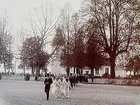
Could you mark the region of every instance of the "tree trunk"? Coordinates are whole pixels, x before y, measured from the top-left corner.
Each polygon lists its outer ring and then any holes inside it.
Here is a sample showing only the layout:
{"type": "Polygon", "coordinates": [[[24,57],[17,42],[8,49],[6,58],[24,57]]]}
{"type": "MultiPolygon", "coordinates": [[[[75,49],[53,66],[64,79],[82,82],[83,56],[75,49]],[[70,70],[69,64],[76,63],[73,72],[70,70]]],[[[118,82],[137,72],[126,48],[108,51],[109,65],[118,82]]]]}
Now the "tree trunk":
{"type": "Polygon", "coordinates": [[[110,65],[111,69],[110,67],[111,73],[111,78],[114,79],[115,79],[115,57],[110,56],[110,65]]]}
{"type": "Polygon", "coordinates": [[[45,78],[47,75],[47,70],[45,68],[45,78]]]}
{"type": "Polygon", "coordinates": [[[66,70],[67,76],[69,76],[70,72],[70,68],[68,66],[66,70]]]}
{"type": "Polygon", "coordinates": [[[25,66],[23,69],[24,75],[25,77],[25,66]]]}
{"type": "Polygon", "coordinates": [[[38,67],[36,67],[36,76],[40,76],[40,68],[38,67]]]}
{"type": "Polygon", "coordinates": [[[75,73],[76,67],[74,67],[74,75],[75,73]]]}
{"type": "Polygon", "coordinates": [[[91,68],[91,76],[94,76],[94,70],[95,69],[91,68]]]}
{"type": "Polygon", "coordinates": [[[134,69],[134,77],[136,75],[136,71],[134,69]]]}
{"type": "Polygon", "coordinates": [[[6,66],[4,62],[4,66],[5,76],[6,74],[6,66]]]}
{"type": "Polygon", "coordinates": [[[76,74],[79,74],[79,68],[77,66],[76,70],[76,74]]]}
{"type": "Polygon", "coordinates": [[[32,75],[34,78],[34,67],[32,67],[32,75]]]}

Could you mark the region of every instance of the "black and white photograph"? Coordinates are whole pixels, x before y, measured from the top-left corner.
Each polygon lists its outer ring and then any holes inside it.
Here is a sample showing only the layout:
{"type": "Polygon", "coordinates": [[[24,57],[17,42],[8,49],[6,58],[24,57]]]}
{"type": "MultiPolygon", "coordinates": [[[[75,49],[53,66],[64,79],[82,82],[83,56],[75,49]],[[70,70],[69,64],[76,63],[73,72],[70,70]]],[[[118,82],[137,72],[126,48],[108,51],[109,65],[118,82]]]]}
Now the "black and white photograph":
{"type": "Polygon", "coordinates": [[[0,0],[0,105],[140,105],[140,0],[0,0]]]}

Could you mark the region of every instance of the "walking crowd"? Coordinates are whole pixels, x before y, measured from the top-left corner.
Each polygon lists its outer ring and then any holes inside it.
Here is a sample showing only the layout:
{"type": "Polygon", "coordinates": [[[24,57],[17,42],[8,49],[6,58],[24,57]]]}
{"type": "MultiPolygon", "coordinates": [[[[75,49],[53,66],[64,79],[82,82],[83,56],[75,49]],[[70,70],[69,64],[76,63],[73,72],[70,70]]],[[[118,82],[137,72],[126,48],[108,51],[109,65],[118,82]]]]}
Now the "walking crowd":
{"type": "Polygon", "coordinates": [[[75,87],[76,85],[77,87],[78,80],[78,76],[77,76],[74,74],[70,74],[70,76],[61,75],[59,76],[50,76],[48,73],[44,82],[45,86],[45,91],[47,96],[47,100],[49,100],[49,93],[51,92],[52,95],[56,98],[69,98],[69,90],[75,87]]]}

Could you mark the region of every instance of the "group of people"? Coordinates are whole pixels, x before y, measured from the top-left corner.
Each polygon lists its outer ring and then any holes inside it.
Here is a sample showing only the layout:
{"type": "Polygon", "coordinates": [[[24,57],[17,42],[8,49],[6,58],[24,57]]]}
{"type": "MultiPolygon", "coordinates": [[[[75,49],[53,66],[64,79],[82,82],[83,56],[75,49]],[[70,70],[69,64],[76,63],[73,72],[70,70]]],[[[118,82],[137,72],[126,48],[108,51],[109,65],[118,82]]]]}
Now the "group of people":
{"type": "Polygon", "coordinates": [[[56,77],[58,78],[54,78],[54,81],[52,85],[51,92],[54,97],[59,98],[69,98],[69,94],[70,84],[69,79],[65,77],[56,77]]]}
{"type": "Polygon", "coordinates": [[[48,73],[47,75],[44,82],[45,86],[45,91],[47,96],[47,100],[49,100],[49,93],[51,92],[52,95],[56,98],[69,98],[69,90],[75,86],[76,86],[76,85],[78,81],[76,81],[76,76],[71,74],[69,77],[65,76],[58,76],[54,77],[56,76],[51,77],[48,73]]]}

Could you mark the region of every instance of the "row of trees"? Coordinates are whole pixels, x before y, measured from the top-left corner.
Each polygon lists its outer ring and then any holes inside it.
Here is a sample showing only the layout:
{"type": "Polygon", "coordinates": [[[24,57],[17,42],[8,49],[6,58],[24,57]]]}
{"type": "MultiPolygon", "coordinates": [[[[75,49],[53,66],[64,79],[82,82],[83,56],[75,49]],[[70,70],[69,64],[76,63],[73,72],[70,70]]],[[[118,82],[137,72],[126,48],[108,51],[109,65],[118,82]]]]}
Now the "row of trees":
{"type": "MultiPolygon", "coordinates": [[[[61,51],[61,58],[60,56],[61,65],[65,67],[68,74],[69,74],[70,67],[74,67],[74,70],[77,70],[77,74],[79,71],[79,69],[83,69],[85,66],[90,68],[93,75],[93,68],[98,68],[106,62],[103,61],[107,61],[108,56],[109,58],[109,62],[111,69],[111,77],[115,79],[115,70],[116,60],[119,55],[128,52],[128,50],[131,44],[134,43],[135,39],[139,34],[138,30],[139,30],[140,7],[140,3],[136,0],[84,0],[82,7],[79,13],[74,13],[71,17],[70,6],[66,4],[66,7],[61,13],[59,20],[60,27],[58,31],[62,30],[61,31],[59,36],[62,36],[60,37],[55,38],[56,42],[53,47],[54,49],[53,53],[51,55],[53,54],[56,49],[61,48],[60,53],[61,51]]],[[[44,51],[42,46],[46,45],[46,38],[51,35],[52,30],[53,31],[54,27],[58,21],[55,22],[51,20],[48,20],[48,16],[51,14],[43,13],[41,14],[42,18],[38,18],[39,26],[32,18],[31,21],[31,34],[35,36],[35,39],[39,37],[40,40],[38,48],[35,51],[36,54],[31,53],[32,56],[36,56],[38,55],[40,51],[44,51]]],[[[29,59],[32,57],[26,57],[29,59]]],[[[46,60],[48,60],[48,57],[46,57],[46,60]]],[[[39,66],[35,68],[40,68],[39,66]]],[[[33,57],[34,59],[37,57],[33,57]]],[[[33,62],[36,64],[38,63],[33,62]]],[[[53,19],[52,16],[51,19],[53,19]]],[[[35,48],[37,47],[32,47],[35,48]]],[[[29,54],[24,54],[27,55],[29,54]]],[[[51,57],[50,55],[49,58],[51,57]]]]}
{"type": "MultiPolygon", "coordinates": [[[[35,74],[38,75],[40,74],[40,69],[42,69],[45,73],[46,75],[47,71],[47,67],[49,63],[50,58],[51,58],[55,51],[57,51],[59,48],[60,47],[63,45],[64,41],[61,37],[59,38],[60,37],[55,37],[52,43],[52,46],[55,47],[50,55],[49,53],[48,55],[47,51],[44,50],[44,46],[41,45],[41,37],[37,36],[33,36],[35,37],[30,37],[25,40],[22,45],[22,48],[20,52],[20,57],[21,63],[19,67],[23,69],[24,69],[24,75],[25,73],[25,67],[28,67],[32,69],[32,75],[34,76],[35,74]],[[41,48],[39,51],[38,49],[41,47],[41,48]]],[[[57,30],[56,32],[56,36],[58,34],[57,30]]]]}
{"type": "Polygon", "coordinates": [[[115,78],[115,62],[117,57],[121,54],[127,52],[129,47],[132,42],[135,35],[137,35],[138,30],[137,26],[139,22],[138,22],[140,15],[139,17],[140,9],[139,11],[140,3],[136,0],[86,0],[86,4],[84,10],[83,8],[83,12],[88,15],[94,20],[97,22],[98,26],[99,33],[98,37],[100,38],[102,43],[97,42],[102,46],[104,52],[108,53],[110,59],[111,73],[111,77],[114,78],[115,78]]]}
{"type": "Polygon", "coordinates": [[[0,64],[3,64],[4,66],[5,74],[10,72],[10,70],[13,70],[13,65],[12,61],[14,56],[12,50],[11,51],[11,46],[13,42],[12,38],[8,25],[8,15],[7,17],[6,12],[4,12],[3,15],[0,16],[0,64]]]}
{"type": "MultiPolygon", "coordinates": [[[[64,48],[62,50],[60,59],[61,63],[61,66],[63,66],[67,68],[67,74],[69,74],[69,69],[73,67],[74,68],[74,72],[78,74],[82,74],[83,70],[82,70],[83,68],[88,67],[90,70],[91,68],[91,74],[94,75],[93,71],[94,67],[95,69],[99,69],[102,65],[106,65],[105,58],[107,61],[107,56],[101,51],[102,49],[95,40],[96,37],[94,36],[95,34],[97,35],[98,33],[96,29],[96,25],[93,26],[91,30],[90,26],[89,28],[87,23],[87,27],[79,27],[78,25],[78,21],[79,17],[77,13],[72,16],[72,20],[71,24],[73,27],[72,26],[70,30],[69,43],[65,43],[64,48]],[[94,28],[95,30],[92,29],[94,28]]],[[[65,41],[68,42],[68,40],[65,41]]],[[[90,20],[89,22],[91,22],[90,20]]],[[[109,65],[109,62],[108,63],[109,65]]]]}
{"type": "MultiPolygon", "coordinates": [[[[23,43],[21,53],[20,59],[22,60],[21,65],[22,66],[21,69],[22,67],[25,71],[25,67],[31,67],[32,69],[32,73],[34,77],[35,72],[35,68],[44,69],[42,70],[46,71],[46,67],[48,63],[49,55],[49,54],[42,49],[41,48],[38,52],[38,48],[40,47],[41,42],[41,38],[39,36],[35,37],[37,36],[33,37],[31,37],[26,39],[23,43]]],[[[37,71],[36,72],[37,74],[37,71]]]]}
{"type": "Polygon", "coordinates": [[[30,23],[29,25],[29,29],[24,29],[24,34],[23,32],[22,37],[27,36],[29,36],[23,41],[22,46],[20,50],[20,59],[21,61],[20,68],[23,68],[25,72],[25,67],[28,67],[32,69],[32,74],[34,77],[35,73],[38,77],[40,74],[40,70],[46,71],[44,72],[47,73],[47,67],[50,61],[50,59],[56,50],[60,48],[62,45],[63,44],[59,43],[58,38],[56,41],[55,37],[52,44],[52,37],[53,35],[58,33],[56,31],[55,33],[55,28],[57,21],[58,23],[58,17],[57,19],[54,15],[53,17],[53,13],[52,9],[46,6],[41,6],[41,8],[38,8],[36,12],[35,10],[35,14],[32,14],[33,17],[30,16],[29,19],[30,23]],[[46,49],[46,46],[49,45],[50,43],[53,47],[53,48],[50,54],[47,51],[51,49],[46,49]]]}
{"type": "MultiPolygon", "coordinates": [[[[73,30],[68,30],[74,32],[74,35],[76,35],[76,37],[81,38],[80,40],[75,40],[75,44],[80,43],[82,43],[90,39],[92,43],[90,47],[94,49],[94,50],[88,52],[93,54],[96,53],[95,49],[97,48],[94,46],[97,46],[99,54],[103,56],[105,52],[109,57],[111,70],[111,77],[115,79],[115,70],[116,60],[119,55],[128,52],[128,50],[130,46],[138,35],[139,26],[140,10],[140,3],[136,0],[84,0],[84,1],[80,14],[81,15],[80,20],[82,19],[82,26],[78,22],[78,27],[80,26],[78,29],[78,34],[73,30]],[[84,38],[85,36],[88,36],[88,38],[84,38]],[[83,41],[82,38],[83,38],[85,39],[83,41]],[[78,37],[78,35],[82,36],[78,37]]],[[[77,56],[77,57],[81,55],[81,59],[77,59],[81,62],[83,57],[84,59],[83,54],[86,50],[82,47],[84,46],[78,46],[77,44],[77,48],[79,52],[76,52],[77,56]]],[[[91,58],[91,54],[88,58],[88,64],[91,60],[91,64],[94,65],[94,59],[97,63],[100,60],[96,60],[96,57],[91,58]]],[[[69,52],[68,56],[72,54],[69,52]]],[[[72,26],[76,26],[73,23],[72,26]]],[[[77,60],[73,60],[76,61],[77,63],[77,60]]]]}

